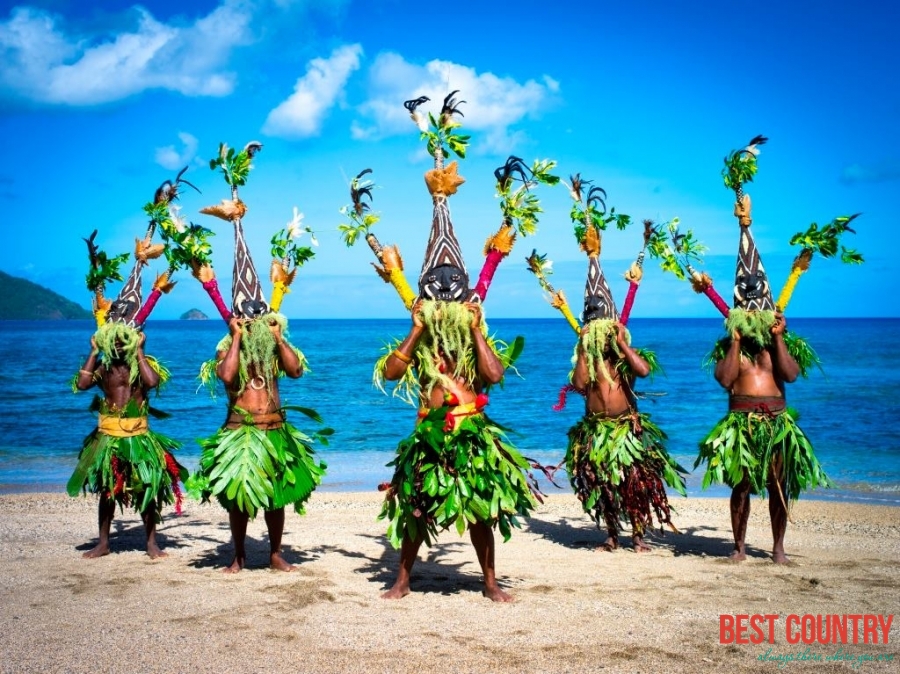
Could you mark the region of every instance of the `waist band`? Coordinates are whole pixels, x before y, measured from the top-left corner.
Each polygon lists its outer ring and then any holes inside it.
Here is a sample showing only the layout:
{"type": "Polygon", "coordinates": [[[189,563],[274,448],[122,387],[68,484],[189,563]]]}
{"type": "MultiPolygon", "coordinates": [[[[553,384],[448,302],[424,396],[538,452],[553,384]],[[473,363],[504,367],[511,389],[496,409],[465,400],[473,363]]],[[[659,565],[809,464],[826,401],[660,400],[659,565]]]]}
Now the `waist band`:
{"type": "Polygon", "coordinates": [[[103,434],[115,437],[131,437],[146,434],[149,429],[147,416],[135,417],[123,417],[103,414],[101,413],[98,418],[98,430],[103,434]]]}
{"type": "MultiPolygon", "coordinates": [[[[284,419],[282,412],[276,412],[252,414],[252,424],[261,430],[274,430],[282,427],[284,419]]],[[[231,430],[239,428],[246,424],[246,415],[231,409],[225,423],[225,428],[231,430]]]]}
{"type": "Polygon", "coordinates": [[[729,398],[729,411],[736,412],[766,414],[774,416],[780,414],[785,410],[786,404],[785,398],[780,396],[763,396],[731,395],[729,398]]]}

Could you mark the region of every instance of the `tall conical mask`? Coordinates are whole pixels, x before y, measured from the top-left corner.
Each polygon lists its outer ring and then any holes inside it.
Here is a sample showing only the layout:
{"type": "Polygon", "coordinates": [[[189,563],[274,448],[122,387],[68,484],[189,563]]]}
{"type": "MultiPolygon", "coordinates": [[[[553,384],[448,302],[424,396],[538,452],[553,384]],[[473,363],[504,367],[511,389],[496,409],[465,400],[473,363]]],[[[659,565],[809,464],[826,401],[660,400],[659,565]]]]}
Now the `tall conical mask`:
{"type": "Polygon", "coordinates": [[[584,297],[584,307],[582,318],[584,324],[597,319],[617,319],[617,312],[613,296],[603,273],[600,263],[601,242],[599,233],[596,227],[592,224],[587,227],[581,246],[588,256],[588,266],[584,297]]]}
{"type": "Polygon", "coordinates": [[[245,240],[241,220],[239,217],[233,221],[235,232],[235,240],[232,292],[233,312],[237,317],[251,319],[256,318],[269,312],[269,308],[264,298],[261,283],[245,240]]]}
{"type": "Polygon", "coordinates": [[[142,304],[141,275],[145,262],[136,257],[132,270],[115,300],[111,304],[107,316],[107,322],[120,322],[134,328],[134,320],[142,304]]]}
{"type": "Polygon", "coordinates": [[[457,164],[454,160],[445,168],[438,168],[428,171],[424,177],[433,198],[433,219],[419,280],[419,294],[421,298],[446,301],[466,301],[470,298],[469,280],[459,243],[455,235],[448,205],[447,197],[455,193],[458,186],[465,181],[457,172],[457,164]]]}
{"type": "Polygon", "coordinates": [[[735,216],[739,218],[740,230],[739,246],[735,276],[734,295],[734,307],[748,311],[774,311],[775,307],[767,275],[751,231],[751,205],[749,195],[743,194],[741,200],[735,205],[735,216]]]}

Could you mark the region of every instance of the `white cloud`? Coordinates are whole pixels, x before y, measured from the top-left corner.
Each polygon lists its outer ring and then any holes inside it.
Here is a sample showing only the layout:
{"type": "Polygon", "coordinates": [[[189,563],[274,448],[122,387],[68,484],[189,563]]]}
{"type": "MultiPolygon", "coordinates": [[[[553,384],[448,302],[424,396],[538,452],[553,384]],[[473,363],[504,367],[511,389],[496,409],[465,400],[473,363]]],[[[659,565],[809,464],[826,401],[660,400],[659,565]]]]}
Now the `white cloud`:
{"type": "Polygon", "coordinates": [[[180,132],[178,135],[183,147],[180,151],[173,145],[169,145],[164,147],[156,148],[155,153],[155,159],[158,164],[167,169],[172,170],[179,170],[189,163],[196,155],[198,144],[198,139],[191,134],[186,132],[180,132]]]}
{"type": "Polygon", "coordinates": [[[292,94],[270,112],[263,127],[263,133],[275,136],[294,138],[301,138],[318,135],[324,118],[333,105],[342,97],[345,85],[350,75],[359,68],[362,47],[358,44],[341,47],[333,51],[329,58],[317,58],[310,61],[305,75],[297,80],[292,94]]]}
{"type": "Polygon", "coordinates": [[[221,96],[229,94],[234,89],[235,75],[225,68],[232,49],[250,41],[250,11],[244,0],[224,0],[223,4],[190,25],[171,25],[159,22],[146,10],[136,6],[137,22],[131,29],[112,35],[69,35],[57,17],[37,9],[24,7],[14,8],[8,21],[0,23],[0,59],[5,65],[0,71],[0,95],[6,93],[40,103],[78,106],[100,104],[123,99],[149,89],[167,89],[191,96],[221,96]]]}
{"type": "Polygon", "coordinates": [[[523,135],[510,129],[522,119],[547,107],[559,90],[558,82],[545,75],[540,82],[532,79],[521,83],[509,77],[501,77],[489,72],[478,73],[474,68],[442,60],[433,60],[423,65],[411,64],[397,53],[383,53],[377,57],[369,73],[370,98],[358,108],[368,122],[355,122],[351,129],[353,137],[359,139],[375,139],[410,131],[411,119],[402,105],[402,101],[425,95],[431,101],[420,109],[437,113],[445,96],[452,90],[460,90],[459,98],[467,102],[461,106],[464,128],[484,132],[477,142],[477,150],[504,153],[523,135]]]}

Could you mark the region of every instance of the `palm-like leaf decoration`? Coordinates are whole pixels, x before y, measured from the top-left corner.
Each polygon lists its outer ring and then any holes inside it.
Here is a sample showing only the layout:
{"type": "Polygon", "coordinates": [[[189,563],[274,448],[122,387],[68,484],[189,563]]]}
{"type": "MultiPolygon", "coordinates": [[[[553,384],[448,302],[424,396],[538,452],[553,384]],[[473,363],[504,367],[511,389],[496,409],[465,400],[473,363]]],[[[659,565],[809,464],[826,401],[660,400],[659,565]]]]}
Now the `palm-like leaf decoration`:
{"type": "MultiPolygon", "coordinates": [[[[829,223],[820,228],[816,223],[812,223],[806,231],[795,234],[790,241],[790,245],[802,245],[801,256],[817,253],[826,258],[834,257],[838,253],[840,236],[846,232],[856,233],[849,225],[860,213],[849,216],[840,216],[835,218],[829,223]]],[[[840,245],[840,255],[842,263],[861,264],[864,260],[861,254],[854,250],[848,249],[840,245]]]]}
{"type": "Polygon", "coordinates": [[[621,213],[616,213],[615,207],[608,209],[606,205],[607,193],[602,187],[592,185],[591,181],[582,179],[580,174],[575,174],[566,185],[570,192],[573,202],[570,217],[575,226],[574,230],[576,238],[579,244],[583,243],[587,234],[587,228],[592,225],[604,232],[610,224],[615,224],[618,230],[623,230],[631,223],[631,217],[621,213]]]}
{"type": "Polygon", "coordinates": [[[437,168],[443,168],[443,159],[448,155],[448,150],[461,158],[465,158],[470,135],[459,134],[457,130],[461,125],[456,116],[463,117],[464,115],[458,107],[467,101],[457,100],[458,90],[454,90],[445,97],[438,118],[429,112],[426,125],[424,115],[416,109],[430,99],[424,96],[404,102],[404,107],[410,112],[410,116],[417,125],[421,133],[420,138],[427,141],[427,150],[434,159],[437,168]]]}
{"type": "Polygon", "coordinates": [[[729,308],[713,286],[713,280],[707,273],[698,271],[696,267],[703,264],[702,256],[708,248],[694,237],[692,230],[682,232],[679,228],[680,220],[676,217],[650,234],[647,244],[647,249],[652,258],[659,260],[662,270],[673,274],[681,280],[689,279],[695,292],[705,294],[725,318],[729,315],[729,308]]]}
{"type": "Polygon", "coordinates": [[[515,228],[517,232],[523,236],[532,235],[536,230],[538,215],[542,211],[538,197],[532,190],[540,184],[553,185],[560,183],[560,178],[550,172],[558,165],[552,160],[535,160],[530,168],[518,157],[510,156],[504,165],[495,170],[494,174],[497,181],[497,195],[500,199],[500,208],[503,215],[503,222],[515,228]]]}
{"type": "MultiPolygon", "coordinates": [[[[366,168],[355,176],[350,183],[350,189],[351,203],[341,208],[340,213],[349,219],[350,223],[343,223],[338,226],[343,241],[348,247],[352,247],[360,237],[365,238],[371,247],[374,242],[368,237],[371,237],[377,245],[377,239],[371,234],[370,229],[381,219],[378,214],[371,212],[372,192],[376,187],[374,181],[363,177],[372,173],[372,169],[366,168]]],[[[372,249],[378,256],[378,250],[372,249]]]]}
{"type": "Polygon", "coordinates": [[[96,245],[95,241],[98,231],[94,230],[88,238],[83,239],[87,244],[90,266],[89,270],[86,276],[86,285],[88,290],[101,297],[107,284],[113,281],[122,281],[123,278],[119,268],[129,259],[129,253],[124,253],[116,256],[110,257],[96,245]]]}
{"type": "Polygon", "coordinates": [[[363,237],[381,265],[372,264],[380,277],[395,288],[407,309],[411,308],[415,295],[405,277],[403,271],[403,263],[399,248],[395,245],[383,246],[371,229],[380,219],[379,215],[371,211],[371,203],[373,199],[373,191],[376,187],[374,181],[365,177],[373,172],[370,168],[366,168],[351,179],[350,188],[351,203],[340,209],[341,214],[349,219],[349,223],[345,222],[338,226],[343,241],[349,248],[363,237]]]}
{"type": "Polygon", "coordinates": [[[257,141],[251,141],[239,152],[224,143],[220,143],[218,155],[208,162],[211,170],[220,169],[227,184],[232,187],[233,198],[236,198],[236,187],[245,185],[252,167],[252,159],[262,148],[262,144],[257,141]]]}
{"type": "Polygon", "coordinates": [[[563,291],[555,289],[548,279],[552,272],[552,261],[548,260],[546,254],[539,254],[535,248],[526,260],[529,271],[534,274],[543,290],[548,293],[548,300],[551,306],[559,310],[577,335],[580,330],[580,324],[571,311],[563,291]]]}
{"type": "Polygon", "coordinates": [[[313,230],[307,226],[301,225],[304,215],[294,206],[292,220],[282,229],[275,233],[271,239],[271,254],[273,259],[280,260],[287,273],[292,276],[294,270],[300,267],[315,256],[315,252],[311,246],[300,246],[298,242],[304,233],[308,233],[313,246],[318,245],[313,230]]]}
{"type": "Polygon", "coordinates": [[[739,202],[743,196],[743,185],[752,181],[757,171],[757,157],[759,153],[758,147],[766,143],[768,139],[761,135],[756,135],[745,148],[732,152],[724,159],[725,167],[722,172],[723,180],[725,187],[734,191],[739,202]]]}
{"type": "Polygon", "coordinates": [[[831,258],[840,254],[841,262],[849,264],[861,264],[864,260],[862,255],[855,250],[847,248],[840,244],[840,238],[845,232],[856,233],[849,225],[860,213],[849,216],[839,216],[820,228],[816,223],[812,223],[806,231],[795,234],[790,240],[790,245],[801,245],[801,251],[793,262],[791,272],[778,298],[777,306],[780,311],[784,311],[789,302],[800,276],[808,270],[813,255],[817,253],[825,258],[831,258]]]}
{"type": "Polygon", "coordinates": [[[162,238],[166,245],[165,254],[171,272],[184,268],[193,269],[199,266],[212,266],[212,247],[209,239],[214,235],[213,230],[191,222],[187,222],[177,214],[177,210],[166,203],[157,204],[149,203],[143,208],[158,224],[162,238]]]}

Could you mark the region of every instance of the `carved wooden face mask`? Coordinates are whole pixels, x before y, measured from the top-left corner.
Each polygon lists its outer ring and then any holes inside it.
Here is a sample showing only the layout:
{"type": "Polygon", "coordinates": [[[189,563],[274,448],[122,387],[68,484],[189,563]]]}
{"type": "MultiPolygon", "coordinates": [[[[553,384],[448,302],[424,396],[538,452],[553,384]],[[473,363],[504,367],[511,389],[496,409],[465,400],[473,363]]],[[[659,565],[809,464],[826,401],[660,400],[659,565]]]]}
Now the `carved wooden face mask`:
{"type": "Polygon", "coordinates": [[[465,301],[469,294],[468,277],[465,271],[456,265],[444,264],[433,268],[421,276],[419,284],[419,295],[425,299],[447,301],[465,301]]]}

